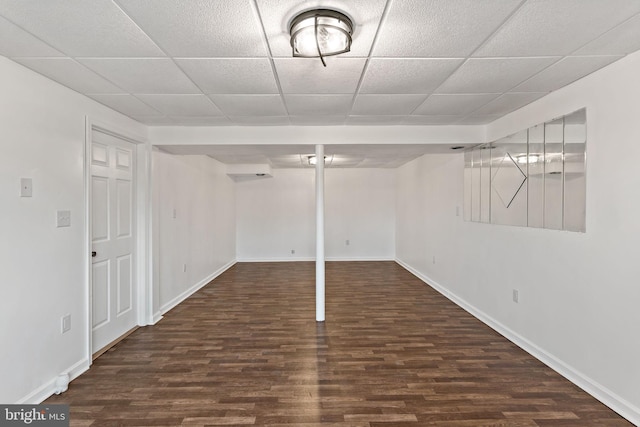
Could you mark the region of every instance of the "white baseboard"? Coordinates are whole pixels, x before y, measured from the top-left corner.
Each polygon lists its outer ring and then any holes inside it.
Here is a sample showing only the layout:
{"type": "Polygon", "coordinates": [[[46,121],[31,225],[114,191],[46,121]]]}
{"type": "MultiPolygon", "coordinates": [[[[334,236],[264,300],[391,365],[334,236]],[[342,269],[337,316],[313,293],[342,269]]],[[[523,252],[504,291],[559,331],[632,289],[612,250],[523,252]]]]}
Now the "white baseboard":
{"type": "MultiPolygon", "coordinates": [[[[54,394],[56,390],[56,384],[57,375],[40,387],[18,401],[17,404],[39,404],[54,394]]],[[[71,381],[89,369],[90,365],[90,361],[87,359],[83,359],[60,373],[60,374],[67,373],[71,381]]]]}
{"type": "Polygon", "coordinates": [[[297,258],[290,257],[285,258],[240,258],[237,260],[239,263],[262,262],[298,262],[315,261],[315,257],[295,257],[297,258]]]}
{"type": "Polygon", "coordinates": [[[155,313],[154,312],[152,319],[152,323],[149,325],[154,325],[156,324],[163,318],[162,313],[163,312],[159,311],[155,313]]]}
{"type": "Polygon", "coordinates": [[[546,351],[501,323],[450,291],[445,287],[421,273],[399,259],[395,259],[397,263],[431,287],[500,334],[549,367],[635,425],[640,425],[640,409],[615,393],[546,351]]]}
{"type": "MultiPolygon", "coordinates": [[[[259,262],[295,262],[316,261],[315,257],[300,257],[298,258],[255,258],[257,259],[249,258],[244,258],[238,259],[238,263],[259,262]]],[[[364,257],[326,257],[325,260],[330,262],[341,261],[349,262],[362,261],[395,261],[394,257],[385,258],[387,257],[370,257],[372,258],[364,257]]]]}
{"type": "MultiPolygon", "coordinates": [[[[216,271],[194,285],[171,300],[160,307],[160,314],[165,314],[206,285],[211,281],[217,277],[236,264],[237,260],[232,260],[216,271]]],[[[163,317],[160,315],[156,322],[160,320],[163,317]]],[[[156,315],[154,315],[155,320],[156,315]]]]}

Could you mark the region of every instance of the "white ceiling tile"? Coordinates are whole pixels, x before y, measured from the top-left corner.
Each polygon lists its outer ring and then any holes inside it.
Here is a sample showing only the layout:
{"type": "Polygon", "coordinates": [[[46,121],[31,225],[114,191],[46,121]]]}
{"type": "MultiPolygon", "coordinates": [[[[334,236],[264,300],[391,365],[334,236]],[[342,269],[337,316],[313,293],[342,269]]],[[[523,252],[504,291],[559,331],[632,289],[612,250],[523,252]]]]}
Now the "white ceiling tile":
{"type": "Polygon", "coordinates": [[[299,154],[292,154],[288,155],[272,155],[268,157],[268,162],[271,164],[272,168],[300,168],[304,166],[301,161],[299,154]]]}
{"type": "Polygon", "coordinates": [[[414,115],[406,117],[403,123],[410,125],[450,125],[455,124],[464,116],[460,115],[414,115]]]}
{"type": "Polygon", "coordinates": [[[201,92],[178,67],[169,59],[164,58],[142,59],[127,58],[123,59],[80,58],[80,62],[130,93],[156,94],[199,93],[201,92]]]}
{"type": "MultiPolygon", "coordinates": [[[[409,152],[415,153],[422,152],[424,146],[416,145],[377,144],[367,146],[366,155],[370,158],[382,158],[399,155],[401,153],[407,154],[409,152]]],[[[357,157],[362,154],[362,146],[358,144],[342,144],[338,145],[330,145],[325,151],[333,154],[337,154],[349,157],[357,157]]]]}
{"type": "Polygon", "coordinates": [[[320,126],[324,126],[343,125],[346,119],[346,116],[322,115],[307,115],[305,116],[290,116],[290,120],[293,125],[303,125],[320,126]]]}
{"type": "Polygon", "coordinates": [[[51,57],[64,56],[63,54],[31,34],[3,18],[0,16],[0,54],[9,57],[51,57]]]}
{"type": "Polygon", "coordinates": [[[384,166],[380,166],[383,167],[393,169],[397,168],[409,162],[409,161],[414,160],[414,158],[410,158],[400,157],[387,162],[384,166]]]}
{"type": "Polygon", "coordinates": [[[178,124],[188,126],[218,126],[233,125],[229,119],[223,116],[185,116],[178,115],[174,116],[169,116],[171,120],[178,124]]]}
{"type": "Polygon", "coordinates": [[[206,94],[268,94],[279,93],[270,61],[266,58],[218,58],[214,59],[206,58],[175,59],[178,65],[196,84],[206,94]]]}
{"type": "Polygon", "coordinates": [[[327,166],[329,168],[351,168],[358,167],[366,159],[362,156],[355,157],[351,156],[347,157],[343,156],[334,155],[330,162],[327,166]]]}
{"type": "Polygon", "coordinates": [[[291,123],[288,116],[229,116],[229,119],[232,123],[240,125],[259,126],[283,126],[290,125],[291,123]]]}
{"type": "Polygon", "coordinates": [[[579,79],[621,58],[621,56],[574,56],[567,57],[547,68],[515,88],[514,92],[549,92],[555,90],[579,79]]]}
{"type": "Polygon", "coordinates": [[[18,1],[2,0],[0,4],[0,14],[69,56],[150,57],[164,56],[162,52],[136,24],[112,1],[100,0],[87,1],[79,0],[24,0],[18,1]]]}
{"type": "Polygon", "coordinates": [[[267,51],[259,22],[250,0],[221,1],[201,0],[178,1],[172,0],[117,0],[123,8],[149,36],[171,56],[194,57],[224,57],[267,56],[267,51]]]}
{"type": "Polygon", "coordinates": [[[465,93],[495,93],[508,91],[520,83],[558,60],[558,57],[543,57],[541,58],[477,58],[468,60],[447,80],[437,89],[436,93],[460,94],[465,93]]]}
{"type": "Polygon", "coordinates": [[[351,107],[353,97],[350,95],[285,95],[285,101],[289,114],[293,116],[314,115],[347,115],[351,107]]]}
{"type": "Polygon", "coordinates": [[[473,115],[505,115],[534,101],[547,94],[543,93],[525,92],[527,93],[506,93],[498,98],[475,111],[473,115]]]}
{"type": "Polygon", "coordinates": [[[209,95],[213,101],[224,114],[228,116],[276,116],[285,115],[286,111],[280,95],[209,95]]]}
{"type": "Polygon", "coordinates": [[[276,69],[283,93],[288,94],[344,94],[353,93],[356,89],[362,73],[366,60],[359,58],[333,58],[326,58],[327,67],[323,67],[319,58],[274,58],[276,69]]]}
{"type": "Polygon", "coordinates": [[[640,48],[640,14],[639,14],[628,20],[584,46],[574,53],[578,55],[622,55],[634,52],[640,48]]]}
{"type": "Polygon", "coordinates": [[[498,97],[501,94],[495,93],[489,93],[487,94],[433,94],[421,105],[412,113],[416,115],[465,115],[498,97]]]}
{"type": "Polygon", "coordinates": [[[390,159],[373,159],[365,158],[365,159],[361,161],[358,165],[358,167],[363,168],[386,168],[389,163],[390,159]]]}
{"type": "Polygon", "coordinates": [[[398,95],[362,94],[357,96],[350,114],[355,115],[404,115],[409,114],[426,99],[426,95],[414,95],[406,94],[398,95]]]}
{"type": "Polygon", "coordinates": [[[124,91],[79,63],[69,58],[14,58],[15,61],[47,77],[81,93],[121,93],[124,91]]]}
{"type": "Polygon", "coordinates": [[[499,114],[495,114],[493,115],[475,115],[469,116],[458,121],[456,124],[461,125],[481,125],[490,123],[503,116],[499,114]]]}
{"type": "Polygon", "coordinates": [[[352,51],[342,56],[368,56],[387,0],[325,0],[320,3],[316,0],[306,0],[295,2],[286,2],[279,0],[257,0],[258,5],[273,57],[291,57],[292,53],[290,42],[289,25],[292,19],[300,13],[315,8],[332,9],[340,11],[350,17],[354,25],[352,51]]]}
{"type": "Polygon", "coordinates": [[[178,124],[175,121],[168,117],[164,116],[131,116],[131,118],[141,123],[151,126],[174,126],[178,124]]]}
{"type": "Polygon", "coordinates": [[[406,0],[393,2],[387,17],[383,23],[372,56],[405,57],[466,57],[490,35],[514,10],[520,4],[520,0],[455,0],[406,0]]]}
{"type": "Polygon", "coordinates": [[[253,164],[265,164],[269,163],[270,158],[263,154],[259,153],[254,153],[256,154],[236,155],[234,154],[226,156],[215,156],[211,155],[209,156],[223,163],[230,164],[242,164],[246,165],[253,164]]]}
{"type": "Polygon", "coordinates": [[[359,93],[385,93],[392,94],[415,93],[429,94],[436,88],[459,67],[464,59],[431,59],[415,58],[408,59],[372,58],[367,67],[361,88],[359,93]]]}
{"type": "Polygon", "coordinates": [[[90,97],[107,106],[128,116],[161,116],[162,114],[158,111],[152,108],[135,97],[128,94],[104,95],[97,94],[93,95],[90,95],[90,97]]]}
{"type": "Polygon", "coordinates": [[[147,104],[164,114],[171,116],[218,116],[223,114],[221,112],[206,95],[175,94],[153,95],[144,94],[146,95],[137,95],[137,97],[147,104]]]}
{"type": "MultiPolygon", "coordinates": [[[[171,153],[181,155],[207,155],[225,164],[243,164],[270,163],[273,168],[314,168],[308,164],[308,156],[313,155],[314,151],[314,145],[181,145],[162,146],[162,150],[171,153]]],[[[432,154],[451,153],[452,145],[465,145],[448,143],[449,144],[374,144],[368,145],[356,144],[325,144],[325,154],[328,158],[327,165],[331,167],[375,167],[396,167],[406,162],[428,153],[432,154]]]]}
{"type": "Polygon", "coordinates": [[[526,2],[508,22],[502,26],[473,56],[536,56],[567,55],[640,11],[640,2],[636,0],[539,0],[526,2]]]}
{"type": "Polygon", "coordinates": [[[347,118],[346,123],[348,125],[394,125],[402,123],[406,116],[402,115],[396,115],[398,116],[390,115],[352,115],[347,118]]]}
{"type": "Polygon", "coordinates": [[[281,0],[90,0],[0,0],[0,53],[48,77],[148,124],[223,125],[270,125],[483,124],[590,73],[640,48],[640,0],[435,0],[322,0],[285,1],[281,0]],[[356,23],[352,53],[328,58],[326,69],[318,59],[292,58],[287,26],[295,15],[318,6],[343,11],[356,23]]]}

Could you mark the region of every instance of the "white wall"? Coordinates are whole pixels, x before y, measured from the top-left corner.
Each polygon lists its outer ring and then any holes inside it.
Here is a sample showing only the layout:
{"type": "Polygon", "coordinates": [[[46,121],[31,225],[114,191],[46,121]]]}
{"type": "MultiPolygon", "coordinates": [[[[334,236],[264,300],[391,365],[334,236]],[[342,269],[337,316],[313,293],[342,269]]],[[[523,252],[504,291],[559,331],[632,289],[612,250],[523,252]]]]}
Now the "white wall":
{"type": "Polygon", "coordinates": [[[392,260],[395,256],[395,169],[325,169],[325,251],[327,259],[367,260],[392,260]],[[345,244],[349,239],[349,245],[345,244]]]}
{"type": "Polygon", "coordinates": [[[145,127],[95,102],[0,56],[0,200],[2,208],[0,226],[0,280],[3,286],[0,302],[0,403],[37,402],[52,391],[52,381],[61,373],[71,370],[76,373],[88,366],[87,352],[88,322],[86,310],[87,293],[85,277],[85,205],[83,172],[86,116],[136,135],[147,136],[145,127]],[[55,228],[55,210],[70,210],[72,226],[68,228],[55,228]],[[33,178],[33,198],[19,198],[20,177],[33,178]],[[72,329],[61,335],[61,317],[71,313],[72,329]]]}
{"type": "Polygon", "coordinates": [[[638,251],[640,232],[640,199],[637,195],[640,182],[636,161],[640,156],[640,128],[638,120],[640,107],[640,53],[636,53],[489,125],[487,129],[488,142],[583,107],[587,107],[587,233],[578,233],[464,222],[455,215],[455,206],[462,206],[463,160],[461,155],[425,156],[398,169],[397,230],[397,259],[416,273],[619,412],[635,423],[640,423],[640,297],[638,251]],[[520,303],[512,302],[513,288],[519,289],[520,303]]]}
{"type": "Polygon", "coordinates": [[[235,184],[226,174],[225,166],[212,158],[205,156],[180,156],[154,150],[153,155],[154,257],[154,282],[159,285],[159,310],[164,313],[235,263],[235,184]]]}
{"type": "MultiPolygon", "coordinates": [[[[261,260],[290,260],[315,259],[315,173],[312,168],[304,169],[273,169],[273,178],[237,182],[237,256],[240,261],[261,260]]],[[[325,172],[325,251],[328,259],[394,259],[395,224],[395,171],[390,169],[335,169],[327,168],[325,172]]]]}

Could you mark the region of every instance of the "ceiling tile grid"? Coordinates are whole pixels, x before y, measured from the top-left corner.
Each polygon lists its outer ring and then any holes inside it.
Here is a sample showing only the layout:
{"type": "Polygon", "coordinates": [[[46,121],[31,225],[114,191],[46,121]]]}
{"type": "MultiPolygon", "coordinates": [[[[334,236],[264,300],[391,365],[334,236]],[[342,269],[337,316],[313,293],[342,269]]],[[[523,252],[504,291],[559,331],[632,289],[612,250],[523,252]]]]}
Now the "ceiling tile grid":
{"type": "Polygon", "coordinates": [[[15,59],[15,61],[35,71],[72,89],[85,94],[122,94],[123,90],[119,87],[109,81],[71,58],[65,57],[55,57],[37,58],[21,57],[15,59]]]}
{"type": "Polygon", "coordinates": [[[206,95],[198,94],[143,94],[137,96],[137,98],[164,114],[171,116],[214,116],[223,115],[219,108],[206,95]]]}
{"type": "Polygon", "coordinates": [[[640,2],[636,0],[311,0],[91,0],[0,0],[0,54],[130,117],[149,125],[221,126],[416,125],[471,125],[488,123],[640,49],[640,2]],[[291,58],[289,23],[300,12],[319,7],[340,10],[354,21],[352,52],[327,59],[326,69],[319,59],[291,58]]]}
{"type": "Polygon", "coordinates": [[[126,94],[91,94],[90,97],[99,102],[125,114],[130,116],[149,117],[153,117],[157,118],[163,115],[161,112],[153,108],[139,99],[132,95],[126,94]]]}

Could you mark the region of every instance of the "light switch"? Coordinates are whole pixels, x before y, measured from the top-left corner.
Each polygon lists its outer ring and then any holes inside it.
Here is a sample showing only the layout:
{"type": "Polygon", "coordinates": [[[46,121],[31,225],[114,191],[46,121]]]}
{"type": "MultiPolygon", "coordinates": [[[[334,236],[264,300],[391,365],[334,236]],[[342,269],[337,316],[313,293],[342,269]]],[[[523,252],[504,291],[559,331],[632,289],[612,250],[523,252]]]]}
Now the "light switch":
{"type": "Polygon", "coordinates": [[[23,197],[32,197],[32,179],[30,178],[21,178],[20,183],[20,196],[23,197]]]}
{"type": "Polygon", "coordinates": [[[57,227],[70,227],[71,224],[70,211],[66,210],[61,210],[63,211],[57,211],[57,227]]]}

